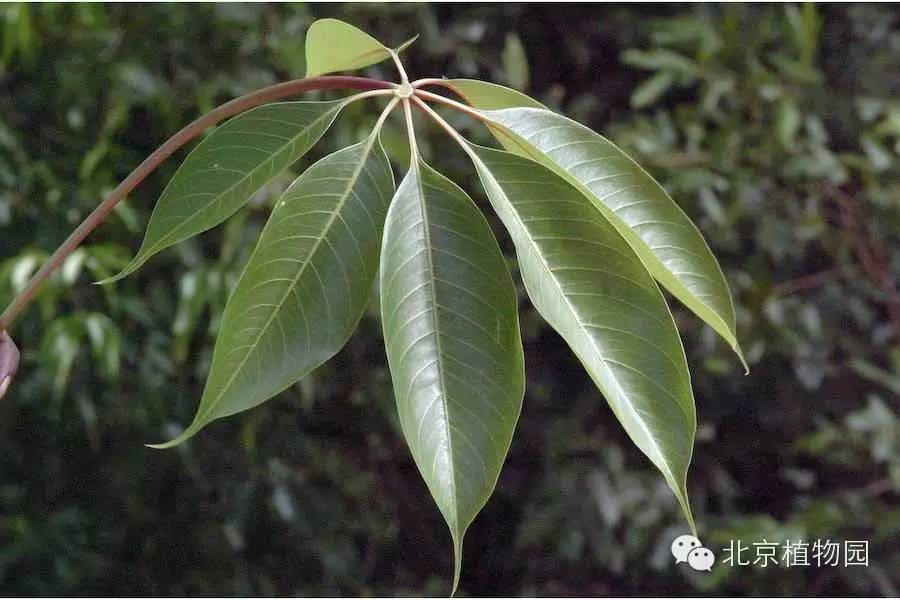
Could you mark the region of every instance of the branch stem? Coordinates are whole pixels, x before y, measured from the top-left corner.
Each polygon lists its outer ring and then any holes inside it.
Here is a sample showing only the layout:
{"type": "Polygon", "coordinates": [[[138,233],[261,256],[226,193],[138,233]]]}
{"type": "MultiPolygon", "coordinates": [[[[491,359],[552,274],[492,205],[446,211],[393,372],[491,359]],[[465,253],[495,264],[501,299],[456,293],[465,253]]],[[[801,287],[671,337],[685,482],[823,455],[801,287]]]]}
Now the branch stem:
{"type": "Polygon", "coordinates": [[[264,88],[232,100],[205,114],[182,129],[151,154],[124,180],[110,194],[72,233],[49,258],[0,316],[0,332],[8,330],[16,318],[35,296],[43,284],[88,235],[105,220],[119,202],[125,197],[170,156],[205,130],[223,120],[265,103],[313,90],[345,89],[370,90],[351,98],[357,99],[371,95],[391,94],[397,84],[375,79],[347,76],[323,76],[285,82],[264,88]]]}

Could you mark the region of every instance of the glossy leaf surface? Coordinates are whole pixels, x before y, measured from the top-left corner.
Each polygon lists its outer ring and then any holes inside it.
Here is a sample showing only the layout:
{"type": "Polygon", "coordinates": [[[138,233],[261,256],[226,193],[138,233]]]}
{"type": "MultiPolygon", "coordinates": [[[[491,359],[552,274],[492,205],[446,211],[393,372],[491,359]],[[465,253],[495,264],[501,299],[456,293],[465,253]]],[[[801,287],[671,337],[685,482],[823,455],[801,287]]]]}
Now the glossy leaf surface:
{"type": "Polygon", "coordinates": [[[686,480],[696,428],[695,410],[688,369],[677,329],[659,288],[628,243],[584,195],[544,166],[508,152],[473,146],[475,165],[490,200],[514,241],[525,286],[537,310],[571,347],[601,391],[633,441],[661,471],[680,502],[693,528],[686,490],[686,480]]]}
{"type": "MultiPolygon", "coordinates": [[[[668,290],[727,341],[743,362],[743,356],[736,337],[735,313],[732,298],[721,268],[695,225],[657,182],[631,158],[611,142],[585,126],[551,111],[524,107],[511,109],[481,111],[492,122],[503,129],[494,133],[507,150],[529,157],[549,167],[582,191],[629,243],[656,279],[668,290]]],[[[483,108],[496,107],[497,102],[480,104],[483,108]]]]}
{"type": "Polygon", "coordinates": [[[375,38],[355,27],[337,19],[328,18],[315,21],[308,30],[306,40],[307,77],[362,68],[390,58],[390,50],[375,38]]]}
{"type": "Polygon", "coordinates": [[[237,211],[253,193],[308,151],[330,126],[347,100],[327,102],[293,102],[269,104],[248,111],[219,126],[193,150],[170,181],[153,211],[142,246],[130,264],[120,273],[106,282],[118,280],[134,272],[152,256],[164,249],[218,225],[237,211]]]}
{"type": "Polygon", "coordinates": [[[172,446],[193,435],[208,422],[253,407],[284,390],[339,351],[354,330],[364,310],[374,282],[385,215],[393,189],[393,176],[387,159],[374,133],[368,140],[332,154],[313,165],[291,185],[278,202],[226,308],[207,383],[195,420],[180,437],[162,446],[172,446]]]}
{"type": "Polygon", "coordinates": [[[515,289],[493,234],[477,207],[462,190],[420,161],[411,169],[399,187],[387,217],[381,261],[381,305],[386,346],[402,428],[417,465],[451,531],[455,552],[454,590],[458,584],[463,534],[493,491],[520,412],[524,388],[524,362],[518,323],[515,289]]]}

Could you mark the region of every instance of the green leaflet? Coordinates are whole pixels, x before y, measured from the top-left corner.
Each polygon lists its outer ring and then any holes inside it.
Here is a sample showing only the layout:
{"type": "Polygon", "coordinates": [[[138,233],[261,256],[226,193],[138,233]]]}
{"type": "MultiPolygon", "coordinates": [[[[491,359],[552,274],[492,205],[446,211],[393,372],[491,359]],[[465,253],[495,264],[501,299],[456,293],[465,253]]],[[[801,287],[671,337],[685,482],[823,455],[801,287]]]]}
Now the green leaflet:
{"type": "Polygon", "coordinates": [[[194,421],[182,435],[170,442],[154,447],[167,448],[186,440],[211,421],[253,407],[284,390],[339,351],[354,330],[366,306],[378,266],[378,254],[385,215],[394,185],[389,163],[374,133],[367,140],[325,157],[302,174],[280,198],[227,305],[215,349],[208,381],[194,421]]]}
{"type": "Polygon", "coordinates": [[[325,132],[349,99],[326,102],[293,102],[269,104],[248,111],[219,126],[192,151],[168,184],[154,210],[141,248],[129,265],[119,274],[100,283],[110,283],[131,274],[159,251],[216,226],[236,212],[253,193],[307,152],[325,132]]]}
{"type": "Polygon", "coordinates": [[[337,19],[328,18],[315,21],[310,27],[307,33],[306,42],[307,78],[335,72],[359,69],[388,59],[391,55],[391,50],[371,36],[355,27],[337,19]]]}
{"type": "Polygon", "coordinates": [[[686,490],[686,480],[696,428],[695,408],[684,351],[673,320],[661,292],[635,252],[585,196],[547,168],[531,160],[504,151],[472,146],[473,161],[491,202],[514,241],[525,286],[537,310],[568,343],[600,389],[632,440],[658,467],[681,504],[689,524],[694,527],[686,490]]]}
{"type": "Polygon", "coordinates": [[[653,276],[669,291],[726,340],[747,368],[736,337],[735,314],[732,298],[720,266],[697,228],[660,185],[637,163],[611,142],[585,126],[543,108],[527,96],[495,84],[469,80],[448,80],[448,84],[489,120],[492,131],[506,149],[544,164],[584,193],[625,238],[638,254],[653,276]]]}
{"type": "Polygon", "coordinates": [[[459,581],[463,535],[492,493],[519,417],[524,390],[524,361],[518,323],[516,296],[509,272],[488,224],[469,197],[457,186],[418,160],[400,184],[387,216],[381,260],[381,300],[384,335],[402,428],[416,463],[450,529],[455,549],[454,591],[459,581]]]}
{"type": "Polygon", "coordinates": [[[337,72],[355,70],[390,59],[392,52],[401,52],[416,40],[418,36],[411,38],[394,50],[390,49],[368,34],[353,26],[332,17],[315,21],[308,30],[306,40],[307,78],[337,72]]]}

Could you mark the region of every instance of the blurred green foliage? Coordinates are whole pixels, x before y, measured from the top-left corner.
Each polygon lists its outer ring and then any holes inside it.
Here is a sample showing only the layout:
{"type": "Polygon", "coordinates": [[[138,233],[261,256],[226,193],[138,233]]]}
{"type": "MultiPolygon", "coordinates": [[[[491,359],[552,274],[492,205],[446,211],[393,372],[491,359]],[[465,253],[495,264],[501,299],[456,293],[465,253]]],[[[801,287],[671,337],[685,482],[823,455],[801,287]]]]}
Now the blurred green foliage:
{"type": "MultiPolygon", "coordinates": [[[[0,6],[0,303],[6,304],[45,257],[105,194],[165,138],[200,113],[238,94],[304,73],[303,34],[314,18],[334,15],[391,44],[423,34],[406,55],[411,76],[472,76],[512,84],[616,140],[662,181],[706,235],[735,292],[740,337],[753,369],[745,378],[731,352],[681,306],[673,305],[694,374],[700,428],[689,485],[702,539],[721,556],[711,575],[673,566],[668,545],[685,528],[666,484],[629,442],[573,356],[522,300],[528,383],[523,416],[496,494],[468,533],[462,593],[482,595],[847,594],[897,595],[900,587],[900,294],[900,15],[893,7],[872,5],[644,6],[440,5],[67,5],[0,6]],[[757,540],[869,539],[869,567],[730,568],[720,563],[729,539],[757,540]]],[[[224,302],[285,178],[261,192],[226,225],[163,254],[136,275],[111,288],[90,285],[124,266],[176,161],[172,161],[150,178],[68,262],[13,332],[25,355],[21,375],[0,407],[0,592],[25,595],[118,594],[443,594],[449,588],[450,540],[400,437],[375,307],[341,355],[273,402],[212,426],[184,448],[160,453],[143,448],[188,423],[198,400],[224,302]]],[[[464,157],[436,135],[422,142],[427,157],[485,204],[464,157]]],[[[350,108],[304,164],[361,136],[373,118],[371,105],[350,108]]],[[[385,142],[403,164],[400,122],[389,122],[385,142]]],[[[375,76],[393,77],[389,63],[368,69],[375,76]]]]}

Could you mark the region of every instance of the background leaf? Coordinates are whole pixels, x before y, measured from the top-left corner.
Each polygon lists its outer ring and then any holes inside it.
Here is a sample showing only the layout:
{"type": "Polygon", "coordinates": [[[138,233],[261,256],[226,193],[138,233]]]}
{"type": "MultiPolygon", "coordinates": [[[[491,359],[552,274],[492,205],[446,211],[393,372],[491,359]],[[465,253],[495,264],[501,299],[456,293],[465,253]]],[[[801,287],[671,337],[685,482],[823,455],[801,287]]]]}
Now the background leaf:
{"type": "Polygon", "coordinates": [[[669,71],[661,71],[646,80],[633,91],[631,98],[631,107],[637,109],[643,108],[654,103],[661,97],[671,88],[675,81],[675,76],[669,71]]]}
{"type": "Polygon", "coordinates": [[[450,529],[455,550],[454,591],[459,581],[463,535],[494,489],[519,416],[524,389],[524,366],[514,286],[491,230],[471,199],[451,182],[420,161],[414,164],[398,189],[388,214],[381,260],[381,301],[385,341],[402,428],[416,463],[450,529]]]}
{"type": "Polygon", "coordinates": [[[168,247],[218,225],[240,208],[254,192],[307,152],[327,130],[347,101],[343,99],[329,102],[294,102],[269,104],[247,111],[218,127],[193,150],[170,181],[154,209],[142,246],[132,261],[121,273],[103,283],[110,283],[131,274],[155,254],[168,247]]]}
{"type": "Polygon", "coordinates": [[[378,253],[385,214],[393,186],[393,174],[374,132],[366,141],[336,152],[316,163],[295,181],[279,200],[253,254],[225,310],[207,384],[194,421],[182,435],[161,447],[171,447],[190,437],[210,421],[250,408],[279,393],[335,354],[346,343],[364,311],[378,266],[378,253]]]}
{"type": "Polygon", "coordinates": [[[530,77],[527,55],[525,49],[519,36],[511,32],[506,37],[502,58],[507,81],[513,88],[522,89],[526,89],[529,83],[530,77]]]}
{"type": "Polygon", "coordinates": [[[390,50],[375,38],[355,27],[337,19],[328,18],[315,21],[307,31],[306,44],[307,78],[330,73],[359,69],[390,58],[390,50]]]}
{"type": "Polygon", "coordinates": [[[602,392],[632,440],[658,467],[681,504],[689,524],[694,528],[686,488],[686,478],[692,452],[696,423],[694,403],[685,355],[675,325],[661,292],[632,248],[582,194],[544,166],[512,153],[473,146],[475,165],[491,202],[512,237],[525,286],[537,310],[568,343],[602,392]]]}

